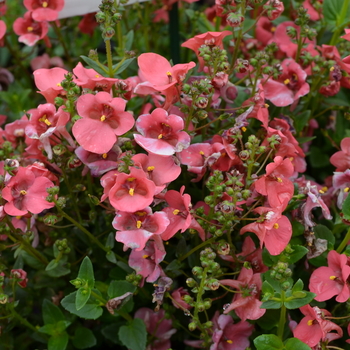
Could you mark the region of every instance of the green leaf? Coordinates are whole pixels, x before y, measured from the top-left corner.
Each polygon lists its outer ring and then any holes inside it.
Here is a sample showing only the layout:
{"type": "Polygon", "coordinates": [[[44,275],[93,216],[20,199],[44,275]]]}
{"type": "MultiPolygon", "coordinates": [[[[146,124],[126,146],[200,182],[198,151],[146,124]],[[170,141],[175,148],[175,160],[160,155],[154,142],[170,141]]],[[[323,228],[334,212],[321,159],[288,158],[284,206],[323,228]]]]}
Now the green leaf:
{"type": "Polygon", "coordinates": [[[111,232],[108,236],[106,242],[105,247],[108,248],[112,249],[114,247],[115,241],[115,233],[111,232]]]}
{"type": "Polygon", "coordinates": [[[116,264],[117,262],[116,256],[115,255],[112,251],[108,251],[106,254],[106,259],[110,262],[116,264]]]}
{"type": "Polygon", "coordinates": [[[306,247],[298,245],[294,245],[292,246],[293,252],[289,255],[289,259],[288,263],[291,264],[293,264],[300,260],[300,259],[308,253],[308,249],[306,247]]]}
{"type": "Polygon", "coordinates": [[[71,272],[69,268],[66,267],[68,258],[69,257],[65,256],[57,263],[57,266],[53,268],[46,271],[47,275],[51,277],[60,277],[68,274],[71,272]]]}
{"type": "Polygon", "coordinates": [[[293,300],[284,302],[285,307],[288,309],[296,309],[308,304],[313,300],[316,295],[316,294],[309,292],[304,291],[304,292],[306,295],[305,297],[299,298],[293,297],[293,300]]]}
{"type": "Polygon", "coordinates": [[[45,325],[48,324],[55,324],[60,321],[65,319],[65,318],[62,312],[59,308],[59,307],[55,305],[51,302],[50,301],[45,299],[43,302],[42,312],[43,314],[43,320],[45,325]]]}
{"type": "Polygon", "coordinates": [[[91,288],[86,288],[82,287],[77,290],[75,305],[76,305],[76,310],[79,310],[83,308],[89,299],[91,294],[91,288]]]}
{"type": "Polygon", "coordinates": [[[50,335],[54,335],[55,333],[55,329],[56,325],[54,324],[48,324],[44,325],[45,326],[39,328],[39,332],[44,333],[50,335]]]}
{"type": "Polygon", "coordinates": [[[282,306],[282,302],[272,300],[268,300],[268,301],[263,302],[261,306],[260,307],[260,308],[265,309],[280,309],[282,306]]]}
{"type": "Polygon", "coordinates": [[[75,348],[80,349],[84,349],[92,347],[96,345],[96,339],[93,333],[90,329],[82,327],[80,327],[75,330],[75,333],[73,339],[73,344],[75,348]]]}
{"type": "Polygon", "coordinates": [[[111,298],[119,297],[128,292],[134,293],[136,289],[136,286],[126,281],[112,281],[109,286],[107,294],[111,298]]]}
{"type": "Polygon", "coordinates": [[[67,346],[69,338],[68,334],[65,331],[64,333],[54,336],[51,337],[48,342],[48,350],[65,350],[67,346]]]}
{"type": "Polygon", "coordinates": [[[134,318],[132,322],[125,326],[120,327],[118,334],[119,338],[124,345],[128,348],[132,350],[145,350],[147,341],[147,333],[145,324],[142,319],[134,318]]]}
{"type": "Polygon", "coordinates": [[[299,134],[304,128],[307,124],[311,114],[311,110],[307,110],[299,114],[293,118],[294,120],[294,126],[297,134],[299,134]]]}
{"type": "Polygon", "coordinates": [[[285,349],[288,350],[311,350],[311,348],[306,344],[297,338],[290,338],[285,341],[285,349]]]}
{"type": "Polygon", "coordinates": [[[293,237],[300,236],[304,234],[305,230],[305,229],[304,225],[299,222],[295,220],[293,222],[292,220],[292,225],[293,237]]]}
{"type": "Polygon", "coordinates": [[[262,335],[255,338],[253,342],[257,349],[258,350],[280,350],[284,349],[284,346],[280,338],[275,335],[271,334],[267,334],[269,335],[262,335]]]}
{"type": "Polygon", "coordinates": [[[123,72],[135,59],[135,57],[127,59],[125,59],[119,67],[119,63],[113,66],[113,69],[114,77],[117,78],[117,76],[123,72]]]}
{"type": "Polygon", "coordinates": [[[131,30],[123,37],[125,38],[124,42],[124,44],[125,42],[124,47],[126,51],[130,51],[131,50],[134,38],[134,32],[135,31],[131,30]]]}
{"type": "Polygon", "coordinates": [[[81,55],[83,56],[80,56],[89,66],[91,68],[95,70],[95,71],[103,76],[108,76],[108,72],[106,68],[103,65],[96,62],[88,57],[81,55]]]}
{"type": "Polygon", "coordinates": [[[23,250],[20,253],[24,260],[26,264],[27,264],[31,267],[37,270],[45,270],[45,264],[33,257],[29,254],[23,250]]]}
{"type": "Polygon", "coordinates": [[[344,217],[346,220],[350,220],[350,196],[347,196],[347,197],[343,203],[342,206],[342,211],[344,215],[344,217]]]}
{"type": "MultiPolygon", "coordinates": [[[[325,22],[333,27],[336,27],[342,25],[341,17],[342,13],[344,0],[343,1],[335,0],[324,0],[323,3],[323,10],[322,12],[324,16],[325,22]]],[[[346,18],[346,22],[350,16],[350,7],[349,5],[346,9],[345,20],[346,18]]]]}
{"type": "MultiPolygon", "coordinates": [[[[82,318],[89,319],[94,319],[94,320],[98,318],[102,315],[103,311],[102,307],[100,306],[100,302],[93,297],[91,296],[90,298],[83,308],[79,310],[77,310],[75,304],[76,296],[77,292],[74,292],[62,299],[61,303],[64,308],[71,313],[76,315],[82,318]]],[[[99,291],[95,290],[94,291],[94,292],[100,295],[99,291]]]]}
{"type": "Polygon", "coordinates": [[[109,340],[115,344],[120,344],[121,346],[121,343],[116,335],[117,334],[118,334],[119,329],[123,324],[124,326],[125,321],[120,321],[116,320],[116,322],[111,324],[110,324],[102,329],[101,332],[104,337],[109,340]]]}
{"type": "Polygon", "coordinates": [[[332,231],[329,230],[328,227],[327,227],[323,225],[318,225],[314,227],[314,231],[316,238],[324,239],[328,241],[328,248],[330,249],[334,247],[335,239],[334,235],[333,235],[332,231]]]}
{"type": "Polygon", "coordinates": [[[50,262],[46,267],[45,270],[48,271],[54,269],[58,266],[58,263],[55,259],[51,261],[50,262]]]}
{"type": "Polygon", "coordinates": [[[83,261],[81,265],[79,270],[78,277],[79,278],[86,281],[87,282],[89,287],[92,288],[94,287],[94,281],[95,283],[93,268],[92,264],[90,259],[86,256],[83,261]]]}
{"type": "Polygon", "coordinates": [[[298,279],[298,280],[294,285],[292,289],[292,293],[295,292],[301,291],[303,290],[304,284],[302,280],[300,279],[298,279]]]}
{"type": "Polygon", "coordinates": [[[264,281],[262,285],[262,291],[264,294],[267,293],[274,294],[275,291],[273,287],[266,281],[264,281]]]}

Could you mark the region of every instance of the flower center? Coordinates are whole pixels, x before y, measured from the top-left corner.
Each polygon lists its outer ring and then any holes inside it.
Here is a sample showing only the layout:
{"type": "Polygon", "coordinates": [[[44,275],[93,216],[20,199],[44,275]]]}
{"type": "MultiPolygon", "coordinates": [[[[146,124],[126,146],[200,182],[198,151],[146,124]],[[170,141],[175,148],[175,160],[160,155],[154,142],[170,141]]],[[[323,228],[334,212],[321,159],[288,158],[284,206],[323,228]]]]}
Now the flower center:
{"type": "Polygon", "coordinates": [[[150,172],[154,170],[156,168],[153,166],[148,166],[147,169],[148,172],[150,172]]]}
{"type": "Polygon", "coordinates": [[[140,229],[142,225],[142,223],[139,219],[136,223],[137,228],[140,229]]]}
{"type": "Polygon", "coordinates": [[[46,115],[45,115],[39,119],[40,122],[44,122],[47,126],[51,126],[51,122],[48,120],[46,115]]]}
{"type": "Polygon", "coordinates": [[[273,226],[274,229],[278,229],[279,228],[279,224],[277,223],[276,222],[273,226]]]}
{"type": "Polygon", "coordinates": [[[23,190],[21,190],[20,193],[22,195],[26,195],[27,193],[27,191],[23,190]]]}
{"type": "Polygon", "coordinates": [[[173,212],[174,215],[178,215],[180,211],[181,210],[175,209],[173,212]]]}

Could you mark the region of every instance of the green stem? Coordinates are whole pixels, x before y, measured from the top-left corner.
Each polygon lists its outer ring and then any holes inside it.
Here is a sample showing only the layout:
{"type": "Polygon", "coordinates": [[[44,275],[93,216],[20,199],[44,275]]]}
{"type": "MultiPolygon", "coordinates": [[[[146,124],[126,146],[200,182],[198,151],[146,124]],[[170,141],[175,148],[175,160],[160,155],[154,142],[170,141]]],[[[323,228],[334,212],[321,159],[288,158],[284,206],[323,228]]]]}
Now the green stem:
{"type": "Polygon", "coordinates": [[[114,77],[113,68],[112,54],[111,49],[111,45],[110,40],[105,40],[106,52],[107,59],[108,71],[109,77],[112,78],[114,77]]]}
{"type": "Polygon", "coordinates": [[[45,335],[39,332],[37,328],[36,328],[24,318],[14,310],[14,308],[11,304],[10,308],[11,314],[21,322],[19,323],[21,323],[31,330],[36,333],[39,333],[40,335],[45,337],[45,335]]]}
{"type": "Polygon", "coordinates": [[[72,63],[72,59],[70,55],[69,51],[66,45],[66,43],[63,37],[60,29],[57,25],[55,21],[52,21],[51,23],[54,30],[57,36],[57,37],[63,48],[65,53],[65,55],[69,63],[72,63]]]}
{"type": "Polygon", "coordinates": [[[216,237],[213,237],[205,241],[198,245],[182,256],[178,259],[180,262],[184,260],[191,255],[196,251],[209,244],[210,244],[215,241],[216,237]]]}
{"type": "Polygon", "coordinates": [[[281,310],[280,317],[277,334],[279,338],[283,341],[284,330],[285,326],[286,318],[286,308],[284,304],[285,296],[285,291],[282,290],[281,293],[281,297],[282,305],[281,310]]]}
{"type": "Polygon", "coordinates": [[[335,30],[331,39],[330,45],[336,45],[339,39],[340,35],[340,34],[343,29],[347,24],[348,23],[344,23],[345,18],[347,14],[347,10],[350,5],[350,0],[343,0],[343,3],[342,8],[340,12],[340,15],[337,21],[337,29],[335,30]]]}
{"type": "Polygon", "coordinates": [[[39,261],[46,265],[49,263],[45,256],[44,256],[38,251],[34,248],[22,237],[16,234],[16,230],[12,223],[7,216],[6,218],[5,216],[5,220],[7,224],[13,233],[14,235],[7,233],[6,234],[10,239],[12,242],[17,243],[19,242],[25,251],[39,261]]]}
{"type": "MultiPolygon", "coordinates": [[[[111,250],[103,245],[99,240],[84,227],[78,222],[71,217],[60,208],[58,206],[57,208],[60,214],[72,223],[84,233],[89,237],[89,239],[93,242],[99,247],[106,252],[110,252],[111,250]]],[[[115,253],[114,253],[117,259],[125,263],[127,263],[127,261],[126,260],[115,253]]]]}
{"type": "Polygon", "coordinates": [[[341,243],[338,247],[336,251],[337,251],[337,253],[341,254],[341,253],[347,244],[350,239],[350,229],[349,229],[346,234],[346,235],[341,243]]]}

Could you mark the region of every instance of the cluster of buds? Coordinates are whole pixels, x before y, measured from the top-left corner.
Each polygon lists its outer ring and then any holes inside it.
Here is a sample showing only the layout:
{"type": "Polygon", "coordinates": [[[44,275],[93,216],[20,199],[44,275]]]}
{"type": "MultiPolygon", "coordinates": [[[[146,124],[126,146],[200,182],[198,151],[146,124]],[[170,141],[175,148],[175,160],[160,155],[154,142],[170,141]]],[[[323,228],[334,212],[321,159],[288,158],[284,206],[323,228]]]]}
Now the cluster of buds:
{"type": "Polygon", "coordinates": [[[102,36],[105,41],[110,40],[114,35],[116,31],[112,28],[122,19],[122,15],[117,10],[114,5],[114,0],[103,0],[99,7],[100,11],[96,15],[96,20],[100,25],[102,32],[102,36]]]}
{"type": "Polygon", "coordinates": [[[203,45],[199,49],[199,56],[203,58],[205,65],[209,68],[211,77],[213,77],[220,72],[226,72],[229,68],[228,58],[226,50],[217,46],[203,45]]]}

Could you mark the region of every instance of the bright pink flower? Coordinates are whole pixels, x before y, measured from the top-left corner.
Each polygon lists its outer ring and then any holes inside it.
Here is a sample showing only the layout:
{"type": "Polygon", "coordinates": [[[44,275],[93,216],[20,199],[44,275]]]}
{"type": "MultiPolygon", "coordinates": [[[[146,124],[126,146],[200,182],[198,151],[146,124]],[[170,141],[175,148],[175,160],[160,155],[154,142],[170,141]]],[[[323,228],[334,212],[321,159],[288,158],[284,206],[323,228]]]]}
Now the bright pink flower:
{"type": "Polygon", "coordinates": [[[38,139],[43,145],[49,159],[52,159],[51,141],[57,144],[62,142],[57,136],[62,136],[69,142],[72,147],[76,146],[71,136],[65,128],[70,119],[70,114],[64,111],[62,107],[60,107],[57,112],[54,104],[46,103],[48,104],[39,105],[37,109],[32,109],[27,112],[30,116],[29,123],[26,125],[25,132],[28,137],[32,139],[38,139]]]}
{"type": "Polygon", "coordinates": [[[244,350],[248,348],[250,344],[249,339],[254,329],[254,326],[245,321],[233,324],[233,320],[231,316],[223,315],[219,315],[219,311],[216,311],[212,320],[213,324],[213,329],[214,331],[212,337],[213,344],[211,345],[210,350],[244,350]]]}
{"type": "Polygon", "coordinates": [[[47,189],[55,185],[47,178],[43,176],[36,177],[32,171],[26,168],[20,167],[15,176],[13,176],[2,191],[2,196],[7,202],[4,207],[5,212],[9,215],[16,216],[21,216],[25,215],[29,212],[35,214],[41,213],[44,209],[48,209],[54,207],[54,203],[47,202],[46,197],[48,196],[47,189]]]}
{"type": "Polygon", "coordinates": [[[348,169],[344,171],[346,172],[334,172],[333,179],[333,185],[334,193],[338,192],[337,205],[339,209],[341,209],[344,201],[348,196],[349,194],[348,189],[350,186],[350,169],[348,169]]]}
{"type": "MultiPolygon", "coordinates": [[[[322,9],[321,11],[317,11],[313,6],[310,0],[305,0],[302,5],[304,8],[308,10],[308,15],[309,15],[311,20],[314,21],[318,21],[322,16],[323,18],[322,9]]],[[[318,0],[317,3],[322,4],[323,2],[323,0],[318,0]]],[[[345,30],[346,32],[346,29],[345,30]]]]}
{"type": "Polygon", "coordinates": [[[202,71],[204,67],[205,63],[202,57],[199,56],[199,49],[202,45],[206,45],[211,47],[216,46],[223,49],[223,44],[222,42],[225,37],[233,33],[229,31],[223,31],[221,32],[208,32],[203,34],[197,35],[183,43],[181,46],[188,48],[194,51],[197,56],[199,64],[199,70],[197,71],[202,71]]]}
{"type": "Polygon", "coordinates": [[[165,311],[162,309],[157,312],[147,308],[141,308],[137,310],[134,317],[138,318],[143,320],[146,326],[147,331],[152,338],[151,344],[148,345],[149,350],[167,350],[171,347],[170,338],[176,331],[176,329],[172,329],[172,321],[165,318],[165,311]]]}
{"type": "Polygon", "coordinates": [[[43,55],[39,56],[37,56],[31,60],[30,64],[33,71],[40,69],[48,69],[52,67],[59,67],[63,68],[64,66],[63,60],[59,57],[57,56],[50,58],[49,54],[44,53],[43,55]]]}
{"type": "Polygon", "coordinates": [[[59,11],[63,9],[65,1],[63,0],[23,0],[23,4],[27,9],[28,11],[32,11],[32,15],[35,20],[40,22],[45,21],[53,21],[57,19],[59,11]]]}
{"type": "Polygon", "coordinates": [[[148,178],[154,182],[156,186],[162,186],[175,180],[180,175],[181,171],[181,167],[175,163],[175,158],[171,156],[162,156],[150,153],[148,155],[140,153],[133,156],[132,159],[136,166],[140,166],[144,171],[147,174],[148,178]]]}
{"type": "Polygon", "coordinates": [[[262,283],[260,274],[254,274],[252,269],[248,269],[243,267],[239,276],[237,280],[220,280],[220,284],[236,289],[240,292],[236,293],[231,303],[224,311],[225,314],[229,313],[230,311],[235,310],[236,314],[244,321],[247,319],[254,320],[258,319],[265,314],[266,310],[259,307],[263,304],[259,299],[260,296],[262,283]]]}
{"type": "Polygon", "coordinates": [[[171,294],[172,298],[173,298],[172,303],[175,307],[179,309],[180,308],[188,310],[192,308],[192,306],[191,306],[184,301],[184,296],[189,295],[188,291],[182,287],[180,287],[172,292],[171,294]]]}
{"type": "Polygon", "coordinates": [[[144,283],[144,279],[150,283],[154,282],[161,276],[165,276],[164,272],[159,264],[162,262],[166,254],[163,242],[158,236],[154,236],[152,240],[149,240],[146,244],[145,248],[141,251],[133,250],[130,254],[128,262],[129,266],[135,270],[137,274],[142,275],[143,279],[141,286],[142,287],[144,283]]]}
{"type": "MultiPolygon", "coordinates": [[[[142,169],[131,168],[130,174],[120,173],[116,174],[114,183],[110,189],[108,195],[111,205],[117,210],[131,213],[143,209],[152,203],[156,188],[155,184],[151,181],[147,179],[146,175],[142,169]]],[[[109,183],[104,183],[101,181],[102,185],[108,185],[109,183]]],[[[108,172],[105,176],[109,174],[108,172]]]]}
{"type": "Polygon", "coordinates": [[[35,84],[40,91],[38,92],[45,97],[48,103],[54,104],[54,99],[61,94],[66,94],[61,85],[61,81],[65,80],[65,76],[68,72],[66,69],[58,68],[46,69],[39,69],[33,72],[35,84]]]}
{"type": "Polygon", "coordinates": [[[335,166],[337,169],[335,170],[339,172],[343,172],[346,170],[350,168],[350,137],[345,137],[347,138],[342,139],[340,146],[341,147],[341,151],[339,151],[332,155],[330,159],[331,164],[335,166]]]}
{"type": "Polygon", "coordinates": [[[134,124],[134,118],[130,113],[125,111],[126,102],[120,98],[112,98],[107,92],[100,92],[95,95],[87,94],[80,96],[77,101],[77,109],[78,113],[82,118],[75,122],[72,129],[73,135],[79,143],[85,150],[95,153],[104,154],[111,150],[117,140],[117,136],[122,135],[131,129],[134,124]]]}
{"type": "Polygon", "coordinates": [[[299,309],[305,316],[293,331],[293,335],[311,347],[315,346],[321,341],[329,340],[329,341],[343,337],[343,331],[339,326],[332,322],[325,319],[325,316],[331,316],[330,312],[324,309],[321,309],[316,306],[312,308],[309,304],[304,306],[299,309]],[[329,333],[334,330],[337,333],[329,333]]]}
{"type": "Polygon", "coordinates": [[[185,131],[181,131],[184,127],[184,122],[181,117],[173,114],[168,115],[167,111],[161,108],[157,108],[150,114],[140,115],[136,122],[137,131],[142,135],[134,134],[135,141],[142,147],[149,152],[160,155],[165,156],[173,155],[176,152],[180,152],[190,145],[190,136],[185,131]]]}
{"type": "Polygon", "coordinates": [[[291,180],[289,180],[293,173],[293,166],[289,158],[284,159],[280,156],[274,157],[274,162],[267,165],[266,168],[266,174],[259,178],[254,184],[256,191],[261,194],[268,197],[268,200],[271,207],[277,207],[283,205],[281,204],[287,205],[289,201],[292,197],[294,192],[294,186],[291,180]]]}
{"type": "Polygon", "coordinates": [[[93,90],[104,91],[109,92],[114,84],[119,81],[118,79],[112,78],[107,78],[101,75],[94,70],[86,68],[79,62],[73,70],[73,72],[77,78],[73,81],[80,87],[89,89],[93,90]]]}
{"type": "Polygon", "coordinates": [[[278,255],[283,251],[289,242],[292,235],[292,227],[290,222],[286,216],[281,215],[283,208],[285,208],[285,204],[284,204],[276,208],[260,207],[253,210],[261,215],[261,219],[245,226],[240,230],[240,234],[243,234],[247,232],[252,232],[256,234],[260,241],[260,246],[262,249],[263,243],[271,255],[278,255]]]}
{"type": "Polygon", "coordinates": [[[0,46],[4,46],[4,40],[3,40],[6,33],[6,28],[7,30],[6,23],[4,21],[0,20],[0,46]]]}
{"type": "Polygon", "coordinates": [[[13,30],[19,37],[18,41],[23,43],[29,46],[33,46],[40,40],[45,38],[48,32],[48,22],[38,22],[32,18],[32,12],[26,12],[23,18],[17,18],[13,24],[13,30]]]}
{"type": "Polygon", "coordinates": [[[206,239],[205,238],[205,233],[201,226],[197,222],[190,213],[191,206],[191,199],[190,195],[184,193],[185,187],[181,186],[180,192],[173,190],[168,191],[165,195],[165,199],[170,206],[162,210],[167,213],[170,223],[166,230],[162,234],[162,239],[167,240],[174,236],[180,229],[182,234],[186,229],[191,228],[197,230],[202,240],[206,239]]]}
{"type": "Polygon", "coordinates": [[[336,300],[338,302],[344,302],[348,300],[350,296],[350,289],[347,280],[350,274],[350,267],[348,264],[348,258],[346,255],[337,253],[337,252],[333,250],[328,253],[328,267],[324,266],[320,267],[313,272],[310,278],[310,282],[309,287],[310,291],[316,294],[315,300],[320,301],[330,300],[333,296],[337,295],[336,300]]]}
{"type": "Polygon", "coordinates": [[[344,31],[345,31],[345,35],[341,36],[341,38],[346,39],[344,40],[350,41],[350,29],[345,28],[344,31]]]}
{"type": "Polygon", "coordinates": [[[17,282],[20,287],[25,288],[27,285],[28,280],[27,276],[27,272],[21,269],[12,269],[10,275],[11,280],[13,278],[17,280],[19,282],[17,282]]]}
{"type": "Polygon", "coordinates": [[[168,216],[163,212],[152,213],[151,207],[147,207],[142,210],[135,212],[126,212],[118,211],[114,219],[112,225],[117,230],[115,239],[119,242],[124,243],[125,249],[129,248],[134,249],[137,251],[143,250],[147,241],[155,235],[161,235],[169,224],[168,216]]]}
{"type": "Polygon", "coordinates": [[[189,69],[194,68],[196,63],[192,62],[185,64],[178,64],[172,67],[167,59],[157,54],[151,53],[140,54],[138,58],[138,63],[140,70],[140,76],[144,82],[136,86],[135,93],[144,95],[149,94],[153,94],[156,92],[160,92],[165,95],[166,100],[163,108],[167,109],[174,103],[178,101],[179,97],[179,91],[181,91],[181,85],[189,69]]]}
{"type": "MultiPolygon", "coordinates": [[[[12,143],[13,147],[16,148],[18,143],[19,138],[21,140],[24,138],[28,138],[25,134],[25,129],[29,121],[28,122],[28,117],[25,115],[19,119],[5,125],[5,138],[12,143]]],[[[27,145],[27,140],[25,140],[25,141],[27,145]]]]}
{"type": "MultiPolygon", "coordinates": [[[[274,32],[274,36],[272,40],[274,42],[278,45],[279,49],[287,55],[287,57],[295,58],[297,50],[298,45],[288,36],[287,31],[287,27],[292,27],[296,29],[298,36],[300,35],[300,27],[295,24],[291,21],[286,21],[279,24],[274,32]]],[[[308,39],[305,40],[306,48],[302,48],[302,52],[307,51],[313,56],[319,55],[319,52],[315,48],[315,42],[308,39]]]]}
{"type": "Polygon", "coordinates": [[[266,83],[262,82],[265,94],[265,98],[271,101],[275,105],[281,107],[290,105],[297,102],[299,98],[309,93],[310,89],[309,85],[306,81],[307,75],[305,71],[301,68],[299,64],[292,59],[287,59],[282,62],[281,66],[283,70],[281,75],[279,76],[278,80],[268,79],[266,83]]]}

